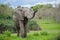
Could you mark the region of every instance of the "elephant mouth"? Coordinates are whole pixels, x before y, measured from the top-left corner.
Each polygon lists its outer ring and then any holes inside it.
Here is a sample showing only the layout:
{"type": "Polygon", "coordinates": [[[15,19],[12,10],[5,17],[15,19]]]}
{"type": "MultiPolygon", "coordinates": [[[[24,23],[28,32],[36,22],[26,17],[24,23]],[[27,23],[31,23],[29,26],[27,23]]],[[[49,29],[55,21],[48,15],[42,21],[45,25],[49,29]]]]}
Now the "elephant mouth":
{"type": "Polygon", "coordinates": [[[26,25],[28,21],[28,18],[26,17],[25,16],[23,21],[24,25],[26,25]]]}

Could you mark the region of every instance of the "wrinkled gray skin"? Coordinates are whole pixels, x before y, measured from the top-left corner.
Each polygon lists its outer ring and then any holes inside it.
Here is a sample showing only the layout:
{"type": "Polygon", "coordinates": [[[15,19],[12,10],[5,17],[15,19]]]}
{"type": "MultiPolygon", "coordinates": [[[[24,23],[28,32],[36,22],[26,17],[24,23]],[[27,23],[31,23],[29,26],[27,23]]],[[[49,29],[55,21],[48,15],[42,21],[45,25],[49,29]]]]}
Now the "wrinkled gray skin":
{"type": "Polygon", "coordinates": [[[31,8],[23,7],[19,7],[21,8],[16,8],[13,13],[13,19],[15,23],[15,26],[17,30],[17,35],[18,37],[20,33],[21,35],[21,37],[25,38],[27,35],[27,29],[26,31],[27,27],[28,26],[26,26],[28,22],[28,19],[30,19],[34,17],[36,12],[37,11],[34,12],[31,8]]]}

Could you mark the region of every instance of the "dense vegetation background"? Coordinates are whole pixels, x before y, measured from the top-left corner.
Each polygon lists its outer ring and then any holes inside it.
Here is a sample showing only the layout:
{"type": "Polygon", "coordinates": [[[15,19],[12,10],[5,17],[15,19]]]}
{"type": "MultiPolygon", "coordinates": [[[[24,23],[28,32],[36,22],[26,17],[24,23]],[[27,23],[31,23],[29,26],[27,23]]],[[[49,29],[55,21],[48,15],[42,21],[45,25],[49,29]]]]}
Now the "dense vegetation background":
{"type": "Polygon", "coordinates": [[[38,11],[33,19],[31,19],[28,23],[29,26],[28,26],[30,30],[31,31],[27,34],[28,36],[24,39],[20,38],[22,37],[17,37],[16,34],[16,29],[15,29],[13,20],[12,15],[14,9],[8,5],[0,4],[0,34],[1,32],[0,36],[0,40],[60,40],[59,38],[60,36],[59,37],[60,33],[59,35],[60,29],[60,5],[59,3],[58,7],[52,7],[52,5],[51,4],[41,5],[39,4],[32,7],[31,7],[34,11],[37,10],[38,10],[38,11]]]}

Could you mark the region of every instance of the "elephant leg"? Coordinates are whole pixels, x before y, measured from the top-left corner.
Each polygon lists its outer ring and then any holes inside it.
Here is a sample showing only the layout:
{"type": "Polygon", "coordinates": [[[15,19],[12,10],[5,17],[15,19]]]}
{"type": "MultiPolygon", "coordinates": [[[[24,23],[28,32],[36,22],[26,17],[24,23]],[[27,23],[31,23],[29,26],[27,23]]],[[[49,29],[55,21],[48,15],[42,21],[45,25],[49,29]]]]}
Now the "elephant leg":
{"type": "Polygon", "coordinates": [[[23,27],[25,27],[22,19],[20,22],[19,20],[20,27],[20,31],[22,39],[23,38],[27,37],[26,36],[25,28],[23,27]]]}
{"type": "Polygon", "coordinates": [[[26,36],[27,34],[27,28],[28,18],[26,17],[24,17],[24,22],[23,20],[24,25],[24,29],[26,36]]]}
{"type": "Polygon", "coordinates": [[[19,25],[19,21],[15,21],[15,24],[17,32],[17,36],[19,37],[20,28],[19,25]]]}
{"type": "Polygon", "coordinates": [[[17,27],[17,35],[19,38],[20,34],[19,36],[20,31],[17,27]]]}

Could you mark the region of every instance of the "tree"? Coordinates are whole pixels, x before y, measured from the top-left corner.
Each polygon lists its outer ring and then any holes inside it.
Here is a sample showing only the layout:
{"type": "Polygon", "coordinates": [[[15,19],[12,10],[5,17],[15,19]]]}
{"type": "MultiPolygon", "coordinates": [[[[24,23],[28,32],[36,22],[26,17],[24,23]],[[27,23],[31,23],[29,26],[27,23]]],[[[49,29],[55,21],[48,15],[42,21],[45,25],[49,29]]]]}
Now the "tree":
{"type": "Polygon", "coordinates": [[[43,7],[44,6],[39,4],[31,7],[34,11],[37,10],[38,10],[38,9],[43,7]]]}
{"type": "Polygon", "coordinates": [[[6,18],[7,19],[12,17],[12,13],[13,9],[7,5],[1,4],[0,5],[0,18],[4,18],[5,19],[6,18]]]}

